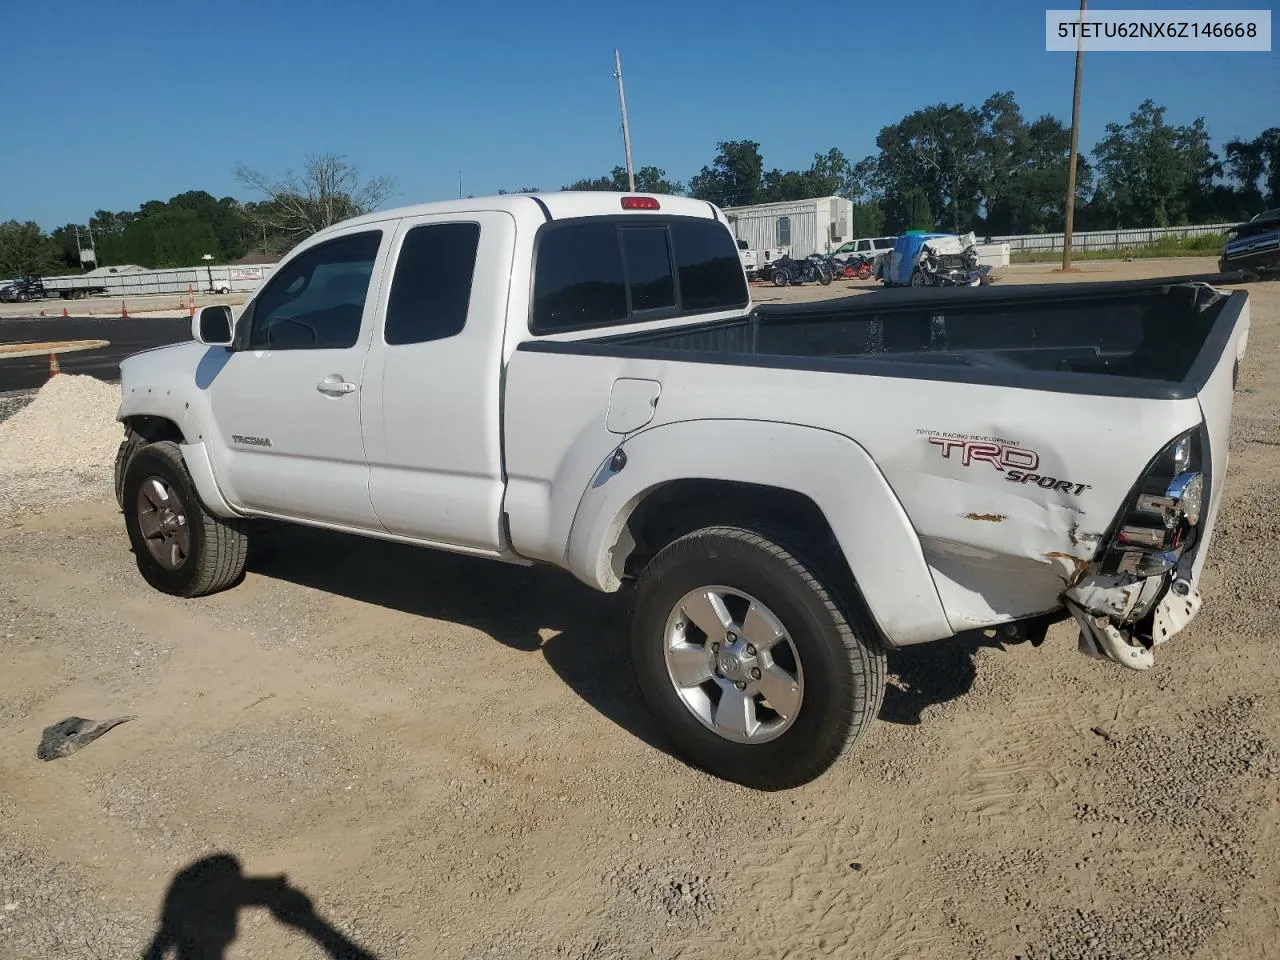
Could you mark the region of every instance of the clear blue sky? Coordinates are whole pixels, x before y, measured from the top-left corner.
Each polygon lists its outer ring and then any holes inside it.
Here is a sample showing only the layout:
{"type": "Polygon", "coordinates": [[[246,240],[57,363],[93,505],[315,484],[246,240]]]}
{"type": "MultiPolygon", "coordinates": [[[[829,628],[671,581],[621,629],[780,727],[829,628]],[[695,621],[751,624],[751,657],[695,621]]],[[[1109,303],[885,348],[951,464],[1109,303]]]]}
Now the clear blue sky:
{"type": "MultiPolygon", "coordinates": [[[[654,164],[685,182],[713,157],[717,140],[756,139],[769,167],[806,167],[814,153],[836,145],[855,161],[871,152],[879,128],[930,102],[979,103],[993,91],[1011,89],[1029,120],[1047,111],[1069,121],[1073,55],[1044,52],[1044,3],[784,3],[755,0],[588,4],[560,2],[351,2],[286,0],[192,4],[139,0],[90,15],[77,10],[58,17],[32,0],[6,4],[0,112],[7,120],[0,144],[0,219],[33,219],[47,228],[88,219],[95,209],[125,210],[193,188],[252,199],[231,175],[237,161],[273,174],[298,165],[306,151],[344,153],[369,173],[391,175],[399,186],[396,204],[455,197],[460,169],[465,192],[479,195],[531,184],[552,190],[578,178],[600,175],[624,161],[611,59],[615,45],[622,50],[636,166],[654,164]]],[[[1085,62],[1081,147],[1091,149],[1108,121],[1123,120],[1146,96],[1168,106],[1171,123],[1205,115],[1215,145],[1280,123],[1280,55],[1273,53],[1090,53],[1085,62]]]]}

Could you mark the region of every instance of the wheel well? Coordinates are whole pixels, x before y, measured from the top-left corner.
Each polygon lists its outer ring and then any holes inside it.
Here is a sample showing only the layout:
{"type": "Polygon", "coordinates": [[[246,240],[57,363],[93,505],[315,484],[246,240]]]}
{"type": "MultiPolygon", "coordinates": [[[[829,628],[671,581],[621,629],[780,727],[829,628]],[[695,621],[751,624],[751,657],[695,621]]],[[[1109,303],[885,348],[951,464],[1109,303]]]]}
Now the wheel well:
{"type": "Polygon", "coordinates": [[[736,525],[763,532],[769,529],[785,529],[817,560],[839,577],[852,579],[841,549],[825,516],[815,502],[803,494],[781,488],[723,480],[680,480],[665,484],[650,492],[631,514],[625,526],[634,546],[625,560],[622,573],[625,578],[634,578],[656,554],[673,541],[699,528],[716,525],[736,525]]]}
{"type": "Polygon", "coordinates": [[[137,415],[126,418],[124,422],[127,430],[136,435],[146,442],[151,443],[168,440],[178,443],[184,443],[183,433],[175,423],[165,418],[148,415],[137,415]]]}

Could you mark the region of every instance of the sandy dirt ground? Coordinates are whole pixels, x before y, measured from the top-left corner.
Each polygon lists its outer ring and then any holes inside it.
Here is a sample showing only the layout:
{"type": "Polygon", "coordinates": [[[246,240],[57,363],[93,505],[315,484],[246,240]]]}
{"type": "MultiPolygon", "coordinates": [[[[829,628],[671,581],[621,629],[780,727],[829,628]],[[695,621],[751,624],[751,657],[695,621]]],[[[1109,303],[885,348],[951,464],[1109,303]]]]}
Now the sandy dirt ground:
{"type": "MultiPolygon", "coordinates": [[[[625,608],[555,572],[516,569],[298,529],[275,528],[256,539],[245,583],[219,596],[186,603],[151,591],[137,575],[114,503],[103,497],[0,518],[0,958],[131,958],[185,930],[210,957],[549,958],[943,958],[947,960],[1280,957],[1280,574],[1271,544],[1280,511],[1280,284],[1250,284],[1253,329],[1238,395],[1225,505],[1207,571],[1205,610],[1144,675],[1078,655],[1074,631],[1060,624],[1042,648],[940,643],[891,655],[893,676],[879,724],[825,777],[801,789],[767,795],[718,782],[671,757],[641,705],[627,670],[625,608]],[[70,715],[98,719],[137,716],[69,757],[42,763],[34,754],[43,727],[70,715]]],[[[1168,261],[1109,266],[1106,277],[1170,274],[1168,261]]],[[[1009,271],[1010,282],[1055,279],[1045,271],[1009,271]]]]}

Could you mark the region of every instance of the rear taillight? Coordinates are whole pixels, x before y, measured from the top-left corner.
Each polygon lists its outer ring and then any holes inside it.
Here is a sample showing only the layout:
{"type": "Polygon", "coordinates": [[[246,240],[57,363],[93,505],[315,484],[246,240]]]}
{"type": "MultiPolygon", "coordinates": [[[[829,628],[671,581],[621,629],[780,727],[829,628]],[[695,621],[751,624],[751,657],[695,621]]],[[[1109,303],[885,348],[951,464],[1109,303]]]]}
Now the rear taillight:
{"type": "Polygon", "coordinates": [[[1184,433],[1170,442],[1152,462],[1127,502],[1108,543],[1102,561],[1102,572],[1146,576],[1160,575],[1175,568],[1185,552],[1195,544],[1208,494],[1209,477],[1203,472],[1207,445],[1202,425],[1184,433]]]}
{"type": "Polygon", "coordinates": [[[625,196],[621,198],[621,205],[623,209],[630,210],[656,210],[660,209],[660,203],[656,198],[644,196],[625,196]]]}

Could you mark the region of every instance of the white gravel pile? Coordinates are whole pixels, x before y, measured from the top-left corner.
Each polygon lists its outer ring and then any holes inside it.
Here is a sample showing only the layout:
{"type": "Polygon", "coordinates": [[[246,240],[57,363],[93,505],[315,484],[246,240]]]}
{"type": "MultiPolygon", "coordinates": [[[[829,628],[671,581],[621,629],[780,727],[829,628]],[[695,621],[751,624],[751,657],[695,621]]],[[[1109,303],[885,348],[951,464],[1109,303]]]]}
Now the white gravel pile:
{"type": "Polygon", "coordinates": [[[111,494],[114,458],[124,433],[114,417],[120,401],[119,387],[88,376],[60,374],[50,379],[26,407],[0,422],[0,517],[30,507],[43,507],[111,494]]]}

